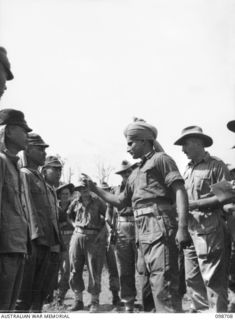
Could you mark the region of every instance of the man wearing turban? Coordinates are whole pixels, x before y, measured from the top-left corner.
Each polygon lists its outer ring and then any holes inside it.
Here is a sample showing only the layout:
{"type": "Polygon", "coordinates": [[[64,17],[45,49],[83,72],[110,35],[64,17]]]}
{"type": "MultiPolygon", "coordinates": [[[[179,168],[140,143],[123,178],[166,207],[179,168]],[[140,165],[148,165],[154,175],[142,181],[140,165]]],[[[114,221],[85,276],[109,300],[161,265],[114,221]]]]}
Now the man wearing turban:
{"type": "Polygon", "coordinates": [[[137,242],[149,275],[149,281],[153,297],[156,312],[174,312],[181,311],[181,300],[178,293],[179,282],[178,261],[178,251],[177,244],[180,246],[187,246],[190,242],[187,226],[188,204],[188,199],[184,186],[184,182],[173,159],[165,153],[160,145],[157,141],[157,129],[143,120],[135,119],[134,122],[128,125],[124,132],[127,142],[127,150],[135,160],[140,157],[141,161],[128,178],[124,191],[118,196],[109,193],[97,187],[88,176],[84,175],[84,180],[91,189],[106,201],[120,208],[124,207],[131,202],[135,218],[137,242]],[[178,214],[178,225],[176,218],[176,210],[178,214]]]}

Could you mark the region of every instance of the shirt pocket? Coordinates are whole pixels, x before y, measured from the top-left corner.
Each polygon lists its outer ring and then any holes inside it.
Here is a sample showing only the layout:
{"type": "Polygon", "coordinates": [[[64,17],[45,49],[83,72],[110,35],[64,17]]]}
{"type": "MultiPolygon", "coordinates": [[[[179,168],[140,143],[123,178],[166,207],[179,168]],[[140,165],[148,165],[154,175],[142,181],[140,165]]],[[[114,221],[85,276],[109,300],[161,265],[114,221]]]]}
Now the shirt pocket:
{"type": "Polygon", "coordinates": [[[210,186],[211,184],[211,182],[209,178],[202,178],[200,182],[197,187],[197,189],[199,197],[201,197],[201,196],[209,194],[211,190],[210,186]]]}

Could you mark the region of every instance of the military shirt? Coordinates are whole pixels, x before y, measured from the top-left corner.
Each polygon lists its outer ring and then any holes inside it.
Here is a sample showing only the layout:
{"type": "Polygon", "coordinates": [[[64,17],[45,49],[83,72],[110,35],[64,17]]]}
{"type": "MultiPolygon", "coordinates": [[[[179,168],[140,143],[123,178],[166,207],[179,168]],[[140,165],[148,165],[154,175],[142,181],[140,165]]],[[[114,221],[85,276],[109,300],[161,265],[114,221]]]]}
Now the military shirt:
{"type": "Polygon", "coordinates": [[[62,239],[61,233],[58,220],[59,219],[58,214],[58,202],[56,193],[55,188],[51,186],[47,183],[47,187],[49,192],[49,199],[51,207],[51,213],[50,217],[54,228],[54,232],[58,245],[55,245],[51,247],[51,251],[54,252],[60,252],[62,248],[63,251],[64,249],[64,243],[62,239]]]}
{"type": "Polygon", "coordinates": [[[215,157],[210,156],[209,152],[206,152],[205,156],[200,162],[195,164],[191,161],[188,165],[184,174],[185,185],[188,195],[189,200],[197,200],[206,195],[210,194],[211,190],[210,185],[214,184],[223,180],[230,180],[230,173],[223,161],[215,157]]]}
{"type": "Polygon", "coordinates": [[[126,202],[126,205],[131,199],[133,209],[137,209],[145,207],[161,201],[165,201],[167,203],[173,204],[175,200],[174,195],[171,189],[171,185],[176,181],[184,182],[175,162],[170,156],[163,152],[157,152],[153,151],[146,155],[144,160],[139,164],[137,168],[133,170],[127,181],[126,187],[123,193],[120,197],[121,203],[126,202]]]}
{"type": "Polygon", "coordinates": [[[104,201],[96,195],[94,193],[90,192],[90,197],[89,201],[87,205],[84,205],[81,197],[77,199],[74,200],[71,204],[67,212],[69,218],[73,219],[72,217],[76,216],[75,217],[75,226],[83,228],[98,230],[99,230],[103,227],[104,223],[104,219],[106,211],[106,205],[104,201]]]}
{"type": "Polygon", "coordinates": [[[51,246],[55,244],[55,240],[53,236],[53,226],[50,218],[51,212],[51,208],[49,200],[49,196],[47,187],[43,177],[39,171],[37,170],[26,168],[21,168],[21,172],[23,180],[25,184],[25,193],[27,193],[26,197],[26,201],[30,202],[28,205],[28,210],[31,240],[37,239],[37,243],[42,245],[51,246]]]}
{"type": "Polygon", "coordinates": [[[20,178],[20,173],[17,167],[17,162],[19,158],[10,154],[6,149],[6,152],[0,152],[0,222],[0,253],[27,253],[28,235],[29,232],[26,213],[23,207],[22,199],[23,193],[23,187],[22,182],[20,178]]]}
{"type": "MultiPolygon", "coordinates": [[[[217,158],[213,157],[207,152],[200,162],[196,163],[190,162],[187,167],[185,173],[184,172],[185,185],[189,200],[196,200],[207,197],[211,197],[211,190],[210,186],[213,184],[226,179],[230,181],[230,175],[229,171],[223,161],[217,158]]],[[[190,211],[189,220],[189,228],[190,232],[195,232],[198,234],[207,234],[211,232],[216,231],[221,223],[222,211],[219,206],[215,208],[207,208],[192,210],[190,211]]]]}

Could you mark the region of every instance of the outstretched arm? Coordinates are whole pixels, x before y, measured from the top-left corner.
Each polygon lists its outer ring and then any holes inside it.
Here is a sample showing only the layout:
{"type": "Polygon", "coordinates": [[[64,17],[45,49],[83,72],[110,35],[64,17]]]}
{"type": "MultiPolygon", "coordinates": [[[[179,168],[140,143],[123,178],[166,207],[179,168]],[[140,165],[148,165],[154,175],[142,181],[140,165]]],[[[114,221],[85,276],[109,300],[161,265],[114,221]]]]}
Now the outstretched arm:
{"type": "Polygon", "coordinates": [[[85,175],[87,174],[82,174],[83,180],[85,184],[91,191],[95,193],[105,201],[113,205],[114,206],[119,207],[121,206],[124,199],[121,198],[123,198],[122,195],[118,196],[104,190],[96,186],[89,176],[85,175]]]}

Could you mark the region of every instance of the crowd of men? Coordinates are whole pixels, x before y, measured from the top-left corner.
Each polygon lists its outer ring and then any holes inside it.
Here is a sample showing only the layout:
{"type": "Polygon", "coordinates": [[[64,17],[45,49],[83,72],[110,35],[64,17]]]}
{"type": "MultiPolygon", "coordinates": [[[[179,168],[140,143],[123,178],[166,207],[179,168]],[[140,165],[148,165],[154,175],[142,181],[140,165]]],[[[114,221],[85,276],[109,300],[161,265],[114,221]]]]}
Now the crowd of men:
{"type": "MultiPolygon", "coordinates": [[[[29,127],[22,112],[14,109],[0,109],[0,116],[0,312],[41,312],[44,304],[55,300],[62,306],[69,287],[74,292],[74,302],[69,311],[84,310],[83,294],[85,287],[83,274],[85,264],[88,272],[88,291],[91,297],[90,304],[90,312],[98,312],[102,280],[102,271],[105,259],[110,276],[110,287],[113,297],[113,304],[117,311],[135,312],[136,293],[136,272],[140,273],[142,280],[142,311],[169,312],[183,312],[182,299],[187,290],[191,305],[189,312],[221,312],[234,311],[234,307],[231,303],[228,310],[228,289],[235,290],[235,208],[234,167],[229,169],[223,161],[209,154],[205,149],[213,144],[212,138],[204,133],[200,126],[193,126],[183,129],[181,135],[176,141],[190,161],[182,177],[174,160],[167,154],[157,140],[157,129],[142,119],[136,119],[125,128],[124,133],[127,143],[127,151],[135,159],[141,159],[133,165],[124,160],[116,173],[123,179],[120,186],[111,188],[105,183],[99,187],[88,175],[82,174],[75,187],[72,183],[61,184],[62,163],[56,156],[46,156],[46,149],[49,145],[29,127]]],[[[5,48],[0,47],[0,96],[6,88],[6,82],[14,78],[5,48]]],[[[228,129],[235,132],[235,119],[227,124],[228,129]]]]}

